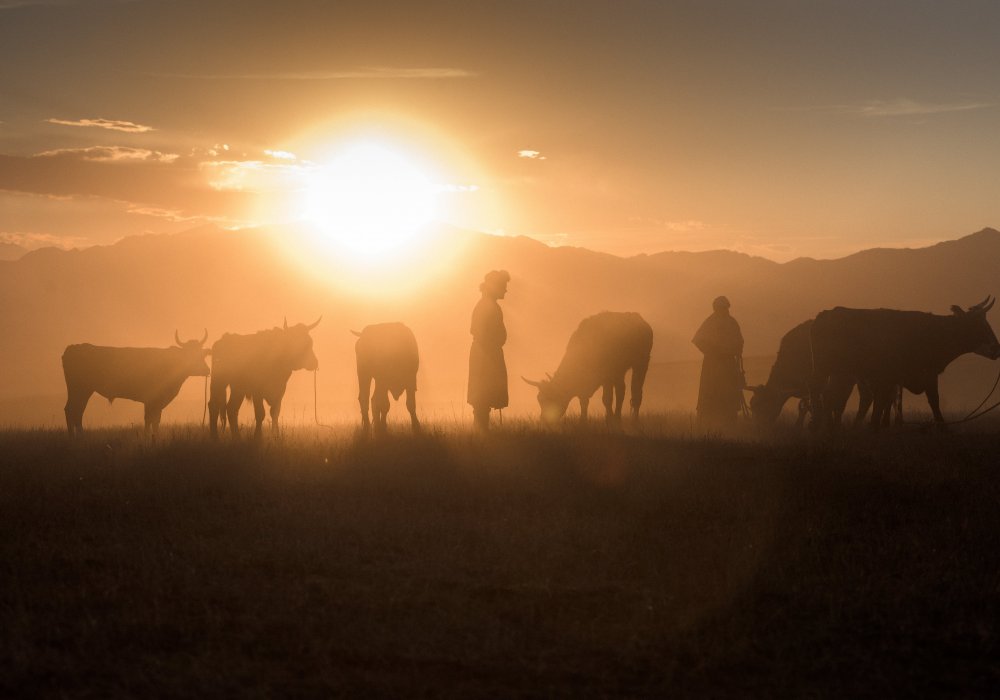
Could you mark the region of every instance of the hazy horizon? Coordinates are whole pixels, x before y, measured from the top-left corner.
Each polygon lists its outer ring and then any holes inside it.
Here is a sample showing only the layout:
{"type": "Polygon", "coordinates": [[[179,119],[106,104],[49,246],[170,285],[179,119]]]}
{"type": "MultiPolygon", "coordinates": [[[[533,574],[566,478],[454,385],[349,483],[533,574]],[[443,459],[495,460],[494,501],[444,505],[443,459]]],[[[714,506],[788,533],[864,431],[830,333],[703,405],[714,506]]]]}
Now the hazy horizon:
{"type": "Polygon", "coordinates": [[[922,246],[1000,222],[1000,202],[991,183],[1000,148],[994,125],[997,119],[1000,6],[986,2],[825,2],[506,3],[502,9],[456,2],[288,3],[279,11],[266,2],[150,2],[19,0],[0,4],[0,244],[90,245],[144,232],[173,232],[211,221],[226,225],[283,223],[318,214],[310,197],[336,162],[344,173],[359,173],[350,149],[372,144],[389,154],[401,178],[382,203],[400,207],[400,188],[418,182],[430,195],[408,205],[451,225],[624,255],[672,250],[730,249],[775,259],[834,258],[871,247],[922,246]]]}

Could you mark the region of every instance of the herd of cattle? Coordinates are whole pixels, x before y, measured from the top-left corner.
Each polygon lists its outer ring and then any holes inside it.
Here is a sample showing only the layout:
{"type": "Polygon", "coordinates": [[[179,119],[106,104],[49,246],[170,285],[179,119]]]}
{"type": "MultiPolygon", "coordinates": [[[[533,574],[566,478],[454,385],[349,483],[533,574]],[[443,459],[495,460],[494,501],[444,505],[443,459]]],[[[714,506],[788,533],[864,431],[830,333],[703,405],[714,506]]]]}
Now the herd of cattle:
{"type": "MultiPolygon", "coordinates": [[[[892,405],[898,408],[901,389],[925,394],[936,422],[944,423],[939,404],[938,376],[958,356],[971,352],[992,359],[1000,358],[1000,345],[985,315],[996,301],[989,297],[966,310],[954,305],[950,316],[901,310],[833,308],[793,328],[781,340],[777,358],[765,385],[749,387],[751,414],[761,424],[773,423],[789,398],[800,398],[800,423],[810,411],[814,427],[839,427],[849,394],[857,385],[861,399],[856,419],[863,419],[870,406],[873,428],[887,423],[892,405]]],[[[207,331],[201,340],[182,341],[176,332],[174,348],[119,348],[80,344],[67,346],[62,358],[68,397],[64,412],[70,436],[82,430],[82,413],[94,392],[108,399],[127,398],[144,404],[146,431],[156,432],[163,411],[189,376],[210,376],[209,421],[211,435],[216,437],[219,424],[237,434],[239,409],[246,399],[254,404],[257,434],[261,433],[267,402],[273,426],[277,428],[282,401],[291,372],[319,368],[310,333],[320,321],[276,328],[247,335],[225,334],[206,350],[207,331]],[[212,369],[205,361],[212,355],[212,369]]],[[[631,371],[631,415],[638,416],[653,339],[653,330],[637,312],[604,312],[583,320],[570,339],[562,361],[554,373],[543,380],[523,380],[536,387],[543,420],[561,419],[573,397],[579,401],[582,418],[586,418],[590,397],[601,387],[607,421],[620,420],[627,373],[631,371]]],[[[413,429],[418,428],[415,394],[419,360],[416,338],[402,323],[385,323],[364,327],[355,345],[362,426],[385,427],[390,393],[397,400],[404,391],[413,429]]]]}

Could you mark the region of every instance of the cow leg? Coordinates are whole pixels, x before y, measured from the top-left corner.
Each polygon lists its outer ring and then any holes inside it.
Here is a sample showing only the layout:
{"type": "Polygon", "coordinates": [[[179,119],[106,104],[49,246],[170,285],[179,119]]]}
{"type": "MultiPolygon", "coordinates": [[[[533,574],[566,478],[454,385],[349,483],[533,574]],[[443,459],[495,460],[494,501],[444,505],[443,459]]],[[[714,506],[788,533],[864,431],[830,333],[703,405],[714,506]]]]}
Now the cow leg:
{"type": "Polygon", "coordinates": [[[873,401],[873,393],[871,388],[867,382],[859,382],[857,386],[859,395],[859,402],[857,412],[854,419],[854,425],[859,426],[863,423],[868,412],[871,408],[873,401]]]}
{"type": "Polygon", "coordinates": [[[615,386],[609,383],[602,386],[602,402],[605,408],[606,414],[606,422],[610,425],[613,420],[613,411],[612,406],[614,398],[613,394],[615,386]]]}
{"type": "Polygon", "coordinates": [[[801,430],[805,422],[806,415],[810,412],[810,403],[808,397],[800,399],[798,406],[798,415],[795,426],[795,430],[801,430]]]}
{"type": "Polygon", "coordinates": [[[263,397],[255,395],[252,398],[255,416],[255,437],[260,437],[262,430],[262,426],[265,415],[265,410],[263,397]]]}
{"type": "Polygon", "coordinates": [[[926,392],[927,400],[933,414],[936,428],[943,431],[947,429],[943,416],[940,409],[939,400],[939,391],[937,377],[935,376],[932,380],[928,382],[926,392]]]}
{"type": "Polygon", "coordinates": [[[222,418],[223,428],[225,428],[226,398],[227,385],[221,381],[216,381],[214,376],[210,386],[210,396],[208,405],[210,434],[213,438],[217,438],[217,423],[220,417],[222,418]]]}
{"type": "Polygon", "coordinates": [[[372,398],[373,410],[373,420],[377,430],[382,431],[386,430],[387,421],[387,417],[390,407],[388,395],[388,390],[380,386],[378,380],[376,380],[374,393],[372,398]]]}
{"type": "Polygon", "coordinates": [[[369,432],[371,428],[371,423],[369,417],[369,393],[371,390],[372,377],[369,375],[363,375],[360,371],[358,375],[359,385],[359,391],[358,398],[361,414],[363,432],[369,432]]]}
{"type": "Polygon", "coordinates": [[[895,425],[899,426],[903,424],[903,407],[902,403],[903,397],[903,387],[899,385],[895,398],[895,425]]]}
{"type": "Polygon", "coordinates": [[[874,397],[874,404],[870,424],[873,431],[882,428],[884,416],[891,403],[891,396],[893,389],[892,385],[887,386],[882,384],[879,384],[873,387],[874,397]]]}
{"type": "MultiPolygon", "coordinates": [[[[643,388],[645,379],[648,369],[649,357],[646,357],[635,365],[632,369],[631,384],[631,396],[630,401],[632,418],[634,419],[638,417],[639,410],[643,400],[643,388]]],[[[624,376],[621,381],[624,385],[624,376]]],[[[621,395],[623,399],[623,391],[621,395]]]]}
{"type": "Polygon", "coordinates": [[[145,433],[155,438],[157,433],[162,413],[162,408],[149,404],[144,404],[144,411],[145,433]]]}
{"type": "Polygon", "coordinates": [[[579,397],[580,407],[580,418],[581,422],[587,421],[588,415],[589,397],[584,397],[579,397]]]}
{"type": "Polygon", "coordinates": [[[239,432],[238,423],[238,417],[239,411],[245,396],[243,392],[235,387],[231,387],[229,399],[226,405],[226,412],[229,425],[230,431],[233,436],[238,436],[239,432]]]}
{"type": "Polygon", "coordinates": [[[269,411],[271,422],[272,431],[276,436],[279,431],[279,418],[281,410],[281,401],[276,401],[270,404],[269,411]]]}
{"type": "Polygon", "coordinates": [[[620,422],[625,392],[625,384],[624,375],[615,383],[615,417],[618,422],[620,422]]]}
{"type": "Polygon", "coordinates": [[[82,417],[86,406],[93,392],[72,389],[68,391],[67,402],[64,409],[69,436],[82,433],[82,417]]]}
{"type": "Polygon", "coordinates": [[[416,407],[415,388],[411,387],[406,390],[406,406],[411,418],[411,429],[417,432],[420,428],[420,424],[416,412],[416,407]]]}

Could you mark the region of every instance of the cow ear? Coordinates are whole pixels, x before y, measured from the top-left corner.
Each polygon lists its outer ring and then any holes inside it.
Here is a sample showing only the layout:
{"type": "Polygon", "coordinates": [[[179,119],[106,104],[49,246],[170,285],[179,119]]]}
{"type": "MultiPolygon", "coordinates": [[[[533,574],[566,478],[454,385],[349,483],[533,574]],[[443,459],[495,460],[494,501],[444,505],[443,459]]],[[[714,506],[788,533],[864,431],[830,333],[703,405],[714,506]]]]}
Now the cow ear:
{"type": "Polygon", "coordinates": [[[956,305],[951,305],[951,310],[954,315],[963,315],[965,312],[960,306],[956,305]]]}

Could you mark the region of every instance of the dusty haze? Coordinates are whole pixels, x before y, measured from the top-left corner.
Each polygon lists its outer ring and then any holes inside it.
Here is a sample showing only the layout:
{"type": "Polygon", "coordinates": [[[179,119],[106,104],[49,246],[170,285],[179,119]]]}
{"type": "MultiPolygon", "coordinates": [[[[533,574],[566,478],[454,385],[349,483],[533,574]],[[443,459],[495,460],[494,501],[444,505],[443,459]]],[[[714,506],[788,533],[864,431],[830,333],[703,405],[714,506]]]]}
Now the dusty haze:
{"type": "MultiPolygon", "coordinates": [[[[556,368],[569,336],[581,319],[602,310],[637,310],[652,324],[655,336],[644,411],[693,411],[700,357],[689,340],[717,294],[729,295],[745,336],[749,382],[764,381],[781,336],[794,325],[831,306],[906,308],[947,314],[950,304],[969,305],[996,291],[1000,266],[1000,232],[990,229],[923,249],[869,250],[838,260],[802,259],[783,264],[728,251],[697,253],[669,252],[625,258],[574,248],[551,248],[530,239],[499,237],[452,229],[436,230],[438,267],[403,264],[390,274],[325,272],[287,251],[294,232],[281,229],[226,230],[204,227],[178,234],[128,238],[114,245],[69,251],[42,249],[0,266],[0,323],[7,329],[0,359],[8,371],[0,395],[0,420],[5,424],[60,426],[65,392],[59,357],[67,344],[81,342],[120,346],[168,346],[176,328],[182,337],[199,337],[207,327],[210,344],[224,332],[246,333],[288,323],[323,321],[313,334],[318,362],[318,409],[322,421],[357,420],[353,329],[384,321],[402,321],[414,330],[419,344],[418,409],[426,420],[470,420],[465,391],[470,316],[484,272],[501,267],[512,271],[509,295],[502,303],[510,336],[506,349],[512,401],[507,415],[534,415],[534,391],[518,377],[538,378],[556,368]]],[[[958,360],[943,376],[943,408],[954,411],[978,403],[993,377],[994,364],[974,356],[958,360]]],[[[300,370],[291,379],[283,419],[292,423],[313,422],[313,376],[300,370]]],[[[88,425],[141,423],[141,405],[122,400],[112,405],[95,395],[84,419],[88,425]]],[[[192,377],[163,415],[166,422],[201,420],[203,381],[192,377]]],[[[925,410],[923,397],[906,401],[908,409],[925,410]]],[[[406,411],[398,404],[389,417],[400,419],[406,411]]]]}

